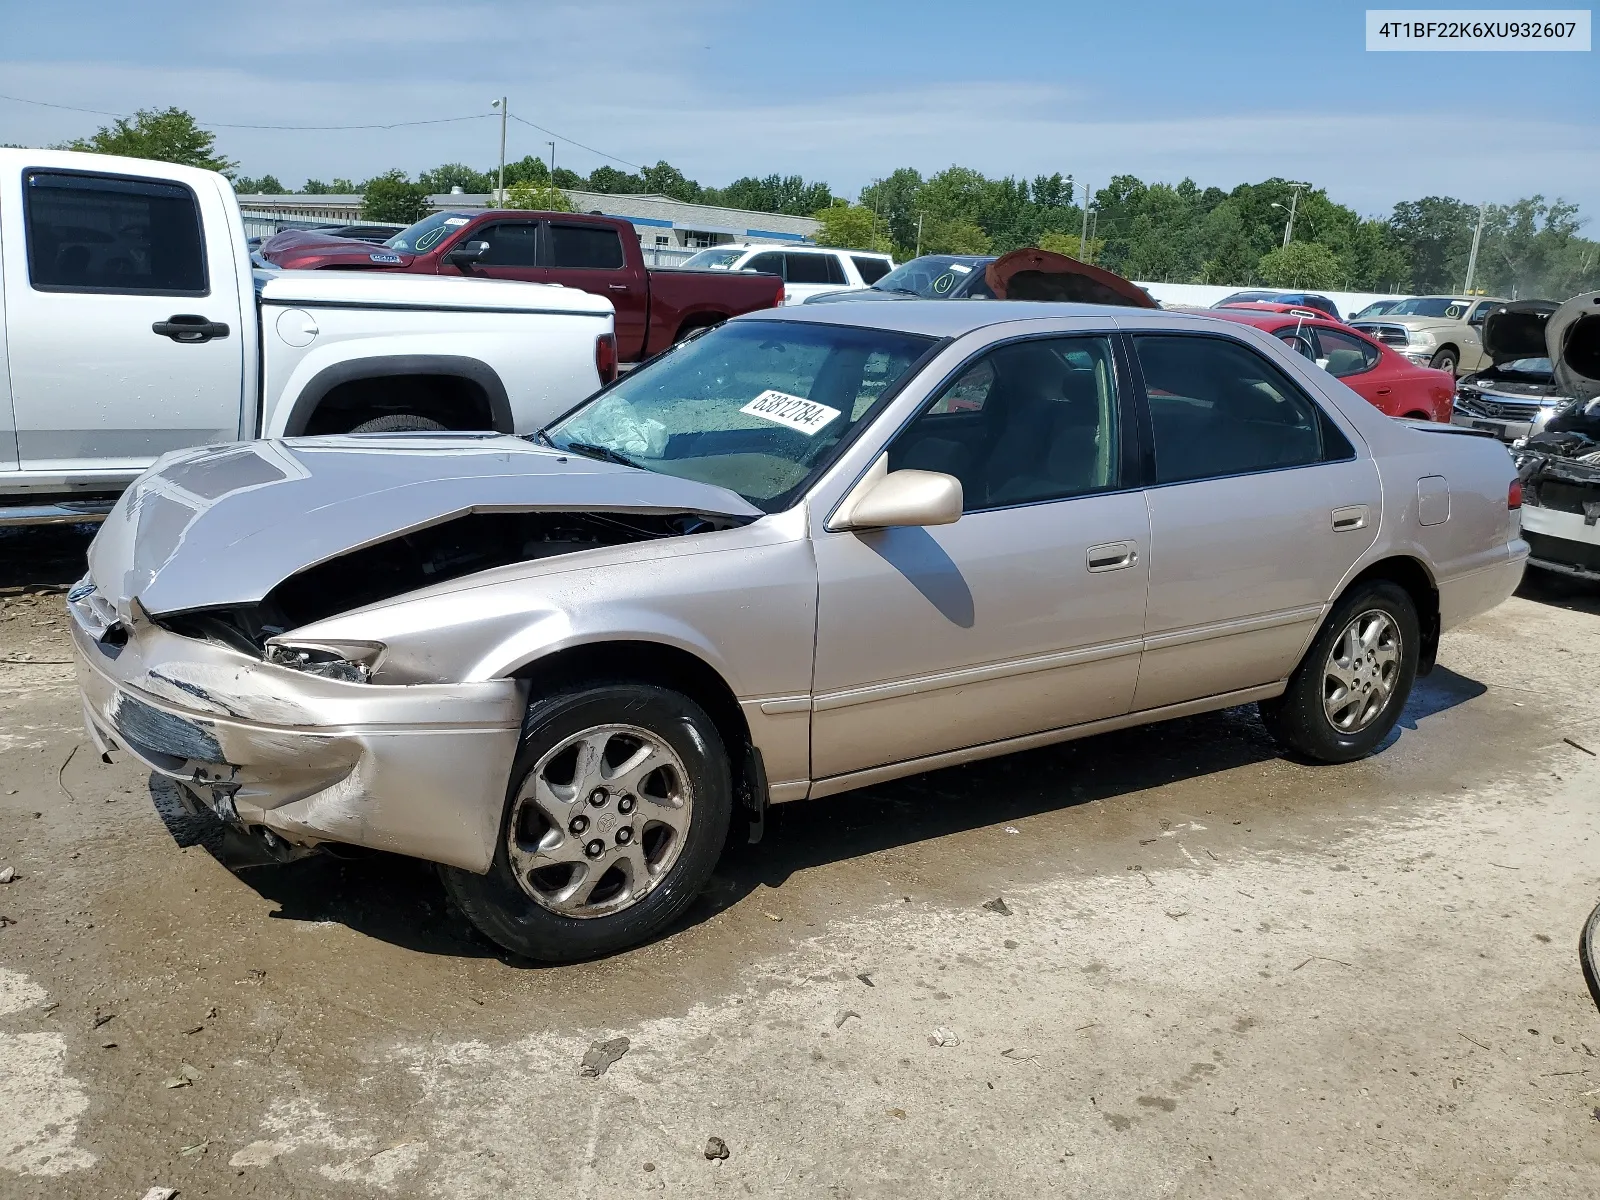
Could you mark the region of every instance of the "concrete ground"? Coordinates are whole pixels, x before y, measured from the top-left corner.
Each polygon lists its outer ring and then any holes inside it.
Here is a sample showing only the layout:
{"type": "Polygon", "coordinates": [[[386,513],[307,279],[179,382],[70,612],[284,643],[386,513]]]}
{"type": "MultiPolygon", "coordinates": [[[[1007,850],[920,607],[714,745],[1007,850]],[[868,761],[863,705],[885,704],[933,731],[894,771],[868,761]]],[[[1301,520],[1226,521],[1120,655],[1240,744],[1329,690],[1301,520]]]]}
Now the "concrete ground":
{"type": "Polygon", "coordinates": [[[1125,732],[776,811],[763,846],[733,850],[682,927],[651,946],[597,963],[548,970],[505,961],[471,935],[426,867],[399,859],[319,860],[231,875],[133,763],[100,764],[79,730],[59,591],[82,571],[81,530],[0,534],[0,863],[18,874],[0,893],[0,1197],[139,1197],[154,1184],[194,1197],[370,1196],[1215,1197],[1345,1196],[1590,1198],[1600,1194],[1600,1017],[1584,990],[1574,950],[1581,921],[1600,897],[1600,758],[1600,653],[1600,592],[1535,577],[1504,607],[1449,635],[1390,746],[1370,761],[1312,768],[1280,759],[1248,708],[1125,732]],[[579,1076],[590,1043],[623,1036],[630,1048],[601,1078],[579,1076]],[[709,1137],[725,1141],[727,1159],[706,1158],[709,1137]]]}

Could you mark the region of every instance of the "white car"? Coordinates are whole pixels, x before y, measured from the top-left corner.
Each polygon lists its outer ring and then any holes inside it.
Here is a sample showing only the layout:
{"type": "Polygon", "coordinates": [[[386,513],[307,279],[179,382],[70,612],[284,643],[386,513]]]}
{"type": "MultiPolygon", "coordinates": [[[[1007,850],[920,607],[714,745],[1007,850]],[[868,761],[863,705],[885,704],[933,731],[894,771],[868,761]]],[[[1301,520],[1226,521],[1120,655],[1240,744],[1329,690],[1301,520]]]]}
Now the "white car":
{"type": "MultiPolygon", "coordinates": [[[[120,492],[161,454],[211,443],[322,433],[439,430],[534,431],[616,376],[613,304],[577,289],[538,284],[351,271],[254,271],[231,184],[218,173],[146,160],[73,152],[0,148],[0,526],[103,518],[120,492]]],[[[374,261],[393,255],[382,246],[367,246],[374,261]]]]}
{"type": "Polygon", "coordinates": [[[802,303],[815,294],[866,289],[893,269],[895,264],[891,256],[883,253],[809,246],[788,246],[728,244],[700,251],[682,264],[686,269],[743,270],[780,275],[785,281],[784,304],[789,305],[802,303]]]}

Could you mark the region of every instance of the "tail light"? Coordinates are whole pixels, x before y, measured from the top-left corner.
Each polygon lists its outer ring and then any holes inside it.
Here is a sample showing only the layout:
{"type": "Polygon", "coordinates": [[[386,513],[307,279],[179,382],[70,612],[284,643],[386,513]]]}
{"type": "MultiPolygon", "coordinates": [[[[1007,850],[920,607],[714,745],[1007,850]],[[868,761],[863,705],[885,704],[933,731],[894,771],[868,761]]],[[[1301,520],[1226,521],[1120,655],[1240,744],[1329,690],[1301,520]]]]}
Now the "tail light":
{"type": "Polygon", "coordinates": [[[618,352],[614,334],[607,333],[597,337],[595,347],[595,365],[602,385],[608,384],[616,380],[618,368],[618,352]]]}
{"type": "Polygon", "coordinates": [[[1518,478],[1513,480],[1509,485],[1507,502],[1508,510],[1518,510],[1523,506],[1522,481],[1518,478]]]}

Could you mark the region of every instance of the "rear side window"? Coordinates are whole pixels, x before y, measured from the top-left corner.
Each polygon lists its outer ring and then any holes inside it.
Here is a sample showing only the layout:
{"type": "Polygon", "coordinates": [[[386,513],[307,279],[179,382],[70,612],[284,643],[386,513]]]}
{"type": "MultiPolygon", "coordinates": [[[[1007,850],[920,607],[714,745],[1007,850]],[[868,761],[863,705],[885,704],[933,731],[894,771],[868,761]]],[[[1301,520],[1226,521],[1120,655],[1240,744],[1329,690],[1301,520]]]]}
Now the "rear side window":
{"type": "Polygon", "coordinates": [[[40,291],[201,296],[208,294],[208,279],[197,199],[188,187],[175,183],[115,176],[29,171],[24,178],[24,200],[30,284],[40,291]]]}
{"type": "Polygon", "coordinates": [[[852,256],[852,261],[863,281],[869,285],[875,283],[891,270],[890,264],[885,260],[873,257],[852,256]]]}
{"type": "Polygon", "coordinates": [[[1296,467],[1354,455],[1349,443],[1314,403],[1262,356],[1233,340],[1212,337],[1142,335],[1134,339],[1145,381],[1153,432],[1157,483],[1164,484],[1296,467]]]}
{"type": "Polygon", "coordinates": [[[791,253],[786,255],[786,282],[798,284],[814,284],[845,283],[842,269],[832,255],[791,253]],[[836,272],[839,278],[834,278],[836,272]]]}
{"type": "Polygon", "coordinates": [[[1336,377],[1343,378],[1360,374],[1372,369],[1379,363],[1380,355],[1378,349],[1364,339],[1335,330],[1317,329],[1316,334],[1321,352],[1317,360],[1319,365],[1336,377]]]}
{"type": "Polygon", "coordinates": [[[625,262],[620,238],[616,230],[607,227],[553,224],[549,227],[550,235],[549,265],[554,268],[621,269],[625,262]]]}

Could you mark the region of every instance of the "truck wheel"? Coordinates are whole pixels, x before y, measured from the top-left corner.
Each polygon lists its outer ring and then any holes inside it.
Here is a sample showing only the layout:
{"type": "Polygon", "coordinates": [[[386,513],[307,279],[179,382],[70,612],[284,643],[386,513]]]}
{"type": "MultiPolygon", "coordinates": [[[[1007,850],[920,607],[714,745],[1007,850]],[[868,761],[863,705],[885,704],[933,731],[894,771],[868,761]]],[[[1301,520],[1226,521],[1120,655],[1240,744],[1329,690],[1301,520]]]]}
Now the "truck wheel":
{"type": "Polygon", "coordinates": [[[733,807],[731,769],[717,727],[697,704],[682,694],[651,685],[603,682],[539,698],[531,704],[513,768],[494,861],[485,876],[448,866],[440,869],[447,890],[471,922],[496,943],[517,954],[543,962],[567,962],[611,953],[645,941],[683,914],[708,879],[726,840],[733,807]]]}
{"type": "Polygon", "coordinates": [[[1257,703],[1264,723],[1274,738],[1287,748],[1319,763],[1349,762],[1372,753],[1389,733],[1403,709],[1415,678],[1420,648],[1420,623],[1410,594],[1393,582],[1377,580],[1358,585],[1338,601],[1292,676],[1283,696],[1257,703]]]}
{"type": "Polygon", "coordinates": [[[1430,360],[1430,366],[1435,369],[1446,371],[1454,375],[1458,361],[1458,353],[1454,348],[1446,347],[1437,351],[1430,360]]]}
{"type": "Polygon", "coordinates": [[[397,413],[371,419],[356,426],[348,432],[357,433],[422,432],[443,431],[447,429],[445,425],[432,419],[413,414],[397,413]]]}

